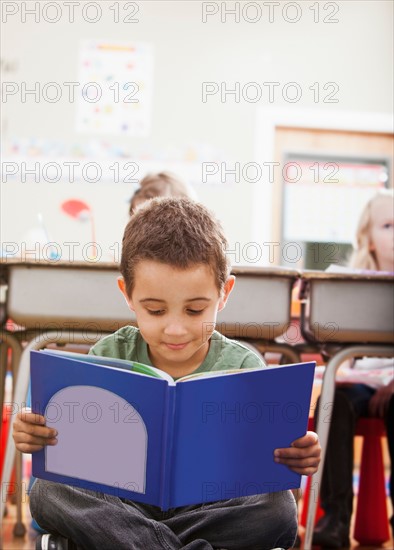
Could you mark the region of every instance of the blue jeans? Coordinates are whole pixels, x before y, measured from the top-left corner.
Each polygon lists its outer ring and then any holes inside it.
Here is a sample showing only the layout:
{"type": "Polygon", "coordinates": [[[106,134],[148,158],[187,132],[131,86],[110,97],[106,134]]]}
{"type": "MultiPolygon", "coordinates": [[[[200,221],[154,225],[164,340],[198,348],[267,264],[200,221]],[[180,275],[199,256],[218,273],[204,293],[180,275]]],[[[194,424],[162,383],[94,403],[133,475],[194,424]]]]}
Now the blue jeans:
{"type": "Polygon", "coordinates": [[[53,534],[59,534],[72,540],[80,550],[173,550],[177,549],[194,550],[210,550],[214,548],[224,548],[228,550],[267,550],[276,547],[288,548],[293,546],[297,530],[297,512],[294,497],[290,491],[236,498],[198,505],[180,507],[164,512],[158,508],[83,489],[37,479],[32,489],[30,497],[30,506],[32,515],[39,525],[53,534]]]}

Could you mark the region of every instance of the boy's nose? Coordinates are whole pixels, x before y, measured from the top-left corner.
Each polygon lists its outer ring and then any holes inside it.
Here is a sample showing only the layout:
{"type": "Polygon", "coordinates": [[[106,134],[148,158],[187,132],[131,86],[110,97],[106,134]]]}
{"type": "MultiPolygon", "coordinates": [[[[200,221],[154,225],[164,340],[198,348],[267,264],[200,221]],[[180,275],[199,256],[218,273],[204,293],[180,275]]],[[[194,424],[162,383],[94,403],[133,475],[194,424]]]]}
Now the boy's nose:
{"type": "Polygon", "coordinates": [[[180,336],[188,333],[183,323],[179,321],[175,320],[171,321],[171,322],[167,323],[164,329],[164,333],[167,335],[180,336]]]}

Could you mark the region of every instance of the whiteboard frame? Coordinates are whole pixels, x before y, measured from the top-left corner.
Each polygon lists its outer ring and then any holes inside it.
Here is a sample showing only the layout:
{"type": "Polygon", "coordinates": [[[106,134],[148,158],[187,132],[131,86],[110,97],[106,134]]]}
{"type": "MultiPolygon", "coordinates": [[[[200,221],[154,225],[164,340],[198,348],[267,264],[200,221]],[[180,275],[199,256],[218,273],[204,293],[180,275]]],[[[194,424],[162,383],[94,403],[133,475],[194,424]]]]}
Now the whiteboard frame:
{"type": "MultiPolygon", "coordinates": [[[[394,120],[393,113],[345,111],[335,110],[301,109],[275,108],[257,107],[256,112],[255,139],[255,161],[262,166],[264,162],[274,162],[275,148],[275,133],[277,127],[302,128],[326,130],[364,132],[369,133],[394,134],[394,120]]],[[[260,242],[264,235],[264,242],[272,241],[272,209],[273,183],[254,183],[253,216],[252,233],[254,241],[260,242]]]]}

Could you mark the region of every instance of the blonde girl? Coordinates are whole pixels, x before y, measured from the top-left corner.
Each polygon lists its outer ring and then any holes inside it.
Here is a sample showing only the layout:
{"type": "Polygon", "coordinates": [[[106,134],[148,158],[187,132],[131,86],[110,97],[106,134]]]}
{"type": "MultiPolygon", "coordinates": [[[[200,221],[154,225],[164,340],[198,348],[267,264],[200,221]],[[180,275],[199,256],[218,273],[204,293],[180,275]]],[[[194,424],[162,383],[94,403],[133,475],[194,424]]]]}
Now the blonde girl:
{"type": "Polygon", "coordinates": [[[380,191],[370,199],[364,208],[359,221],[356,236],[355,248],[350,260],[350,266],[356,268],[377,271],[394,271],[394,196],[393,189],[388,190],[386,189],[380,191]]]}

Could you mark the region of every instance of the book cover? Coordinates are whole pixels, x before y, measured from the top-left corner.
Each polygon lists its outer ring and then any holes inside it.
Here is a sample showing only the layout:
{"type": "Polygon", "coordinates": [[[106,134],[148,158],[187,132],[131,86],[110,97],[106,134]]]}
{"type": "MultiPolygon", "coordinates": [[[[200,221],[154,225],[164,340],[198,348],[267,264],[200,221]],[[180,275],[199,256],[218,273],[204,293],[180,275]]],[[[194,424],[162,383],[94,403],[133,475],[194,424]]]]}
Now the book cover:
{"type": "Polygon", "coordinates": [[[37,477],[90,489],[157,506],[163,509],[300,487],[301,476],[285,466],[274,462],[273,449],[290,446],[291,442],[306,433],[315,366],[314,362],[246,370],[219,371],[188,376],[175,382],[169,375],[153,367],[116,359],[48,350],[31,351],[32,411],[45,415],[48,425],[58,430],[58,444],[33,453],[33,474],[37,477]]]}

